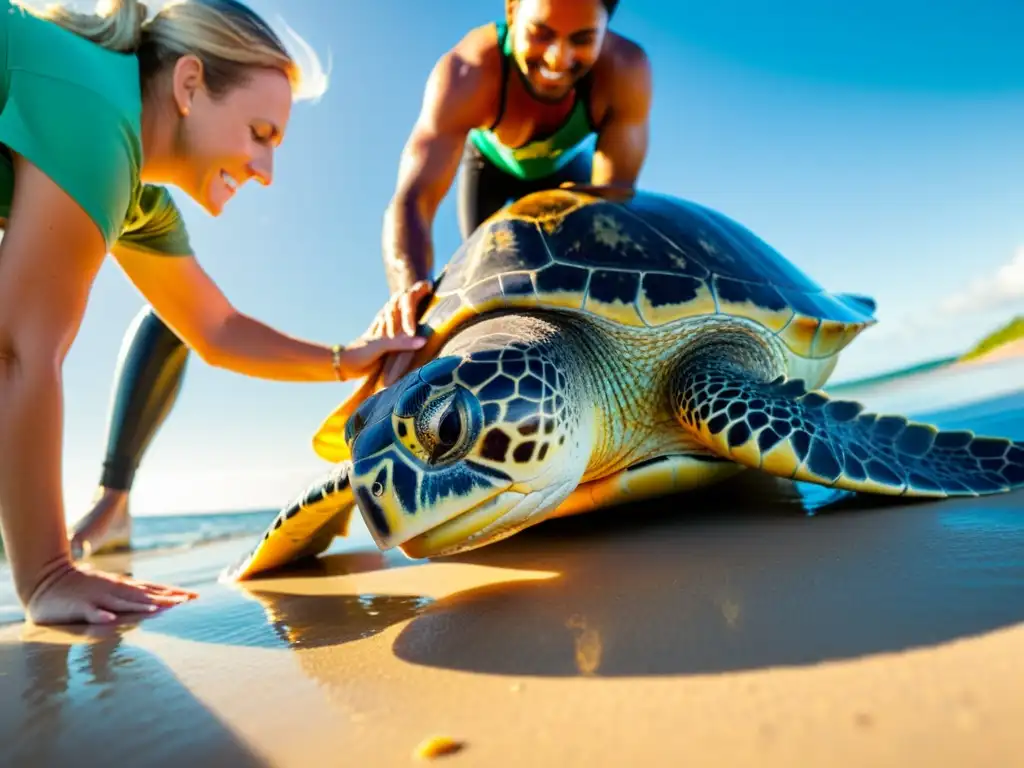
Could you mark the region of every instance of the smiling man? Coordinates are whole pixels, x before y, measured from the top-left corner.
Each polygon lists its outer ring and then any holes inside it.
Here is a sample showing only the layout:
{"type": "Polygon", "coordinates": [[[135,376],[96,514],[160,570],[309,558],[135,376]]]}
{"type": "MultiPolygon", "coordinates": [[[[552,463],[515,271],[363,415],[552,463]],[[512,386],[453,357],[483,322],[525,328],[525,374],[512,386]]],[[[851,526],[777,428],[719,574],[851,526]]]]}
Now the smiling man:
{"type": "MultiPolygon", "coordinates": [[[[383,255],[391,296],[371,330],[390,335],[401,329],[415,334],[415,294],[402,291],[433,275],[432,229],[435,213],[461,169],[457,206],[461,234],[465,240],[480,223],[512,201],[528,193],[569,182],[634,186],[646,156],[653,80],[648,56],[638,44],[610,30],[608,25],[619,0],[506,0],[506,20],[473,29],[437,61],[428,79],[420,114],[403,151],[396,189],[384,218],[383,255]]],[[[400,354],[389,360],[384,383],[390,383],[404,372],[412,355],[400,354]]]]}

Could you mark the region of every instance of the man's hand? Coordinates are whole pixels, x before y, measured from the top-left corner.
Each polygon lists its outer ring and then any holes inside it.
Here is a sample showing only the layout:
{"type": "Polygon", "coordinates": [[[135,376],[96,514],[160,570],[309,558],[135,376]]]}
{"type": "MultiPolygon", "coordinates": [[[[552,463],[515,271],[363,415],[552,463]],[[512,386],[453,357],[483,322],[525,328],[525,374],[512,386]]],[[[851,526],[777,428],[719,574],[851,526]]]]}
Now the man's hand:
{"type": "MultiPolygon", "coordinates": [[[[431,281],[418,281],[405,290],[396,292],[390,297],[362,337],[363,339],[392,338],[397,333],[403,333],[409,336],[415,336],[417,325],[419,304],[432,290],[431,281]]],[[[414,357],[415,352],[398,352],[389,354],[385,357],[382,375],[383,386],[390,386],[408,371],[414,357]]]]}
{"type": "Polygon", "coordinates": [[[407,289],[392,294],[361,338],[372,339],[384,336],[390,338],[401,332],[409,336],[416,336],[417,314],[419,302],[432,291],[432,282],[423,280],[415,283],[407,289]]]}

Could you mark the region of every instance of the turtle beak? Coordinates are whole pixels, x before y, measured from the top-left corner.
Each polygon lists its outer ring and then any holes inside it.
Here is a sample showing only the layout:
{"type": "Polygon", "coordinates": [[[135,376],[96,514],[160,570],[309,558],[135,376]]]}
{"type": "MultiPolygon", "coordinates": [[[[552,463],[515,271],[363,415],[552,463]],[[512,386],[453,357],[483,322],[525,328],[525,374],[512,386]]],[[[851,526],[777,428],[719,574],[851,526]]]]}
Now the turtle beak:
{"type": "Polygon", "coordinates": [[[399,546],[411,557],[425,557],[449,547],[455,542],[464,542],[491,525],[522,499],[523,494],[508,492],[511,481],[466,471],[417,473],[407,462],[407,457],[392,449],[374,458],[358,461],[354,464],[353,482],[357,503],[367,528],[382,551],[399,546]]]}
{"type": "Polygon", "coordinates": [[[503,491],[472,509],[403,542],[400,547],[407,556],[416,559],[452,554],[494,541],[493,534],[513,510],[522,503],[525,495],[512,491],[503,491]]]}

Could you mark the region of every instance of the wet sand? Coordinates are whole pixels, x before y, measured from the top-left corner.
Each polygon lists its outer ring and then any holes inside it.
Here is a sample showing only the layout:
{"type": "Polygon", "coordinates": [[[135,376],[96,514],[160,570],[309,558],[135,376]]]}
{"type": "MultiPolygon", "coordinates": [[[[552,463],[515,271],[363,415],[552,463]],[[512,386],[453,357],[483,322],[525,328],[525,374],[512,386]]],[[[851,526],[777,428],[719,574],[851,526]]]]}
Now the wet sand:
{"type": "MultiPolygon", "coordinates": [[[[0,630],[0,765],[273,766],[417,764],[416,745],[433,734],[461,740],[462,749],[437,761],[454,765],[594,765],[909,766],[1024,766],[1024,492],[974,500],[912,503],[829,492],[749,473],[712,491],[544,524],[493,546],[445,561],[413,562],[396,553],[378,553],[360,525],[315,565],[237,587],[216,584],[217,571],[249,546],[249,541],[224,542],[186,552],[95,559],[100,564],[198,588],[203,597],[191,604],[116,629],[38,628],[13,623],[0,630]]],[[[1015,387],[1006,387],[1006,368],[987,379],[947,379],[949,411],[928,413],[942,424],[1024,439],[1024,390],[1018,366],[1015,387]]],[[[913,396],[898,389],[864,394],[871,407],[913,396]]]]}

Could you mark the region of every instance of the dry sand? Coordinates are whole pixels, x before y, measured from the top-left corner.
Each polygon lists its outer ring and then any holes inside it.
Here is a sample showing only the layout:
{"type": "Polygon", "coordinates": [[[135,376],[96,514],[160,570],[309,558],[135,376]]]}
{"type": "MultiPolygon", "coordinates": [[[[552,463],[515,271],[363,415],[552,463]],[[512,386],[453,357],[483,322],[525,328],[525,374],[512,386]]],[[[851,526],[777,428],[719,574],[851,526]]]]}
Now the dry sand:
{"type": "MultiPolygon", "coordinates": [[[[747,475],[717,490],[647,507],[553,521],[494,546],[447,561],[423,563],[377,552],[360,531],[308,569],[234,588],[214,583],[215,571],[246,549],[250,542],[226,542],[185,553],[106,559],[147,578],[168,579],[200,589],[201,600],[119,629],[59,629],[12,625],[0,631],[0,766],[400,766],[420,763],[414,751],[428,736],[450,736],[462,749],[435,759],[441,765],[764,766],[1024,766],[1024,492],[977,500],[906,504],[819,493],[809,498],[787,483],[747,475]],[[807,506],[833,500],[811,517],[807,506]]],[[[980,429],[1024,439],[1024,391],[956,415],[980,429]]]]}

